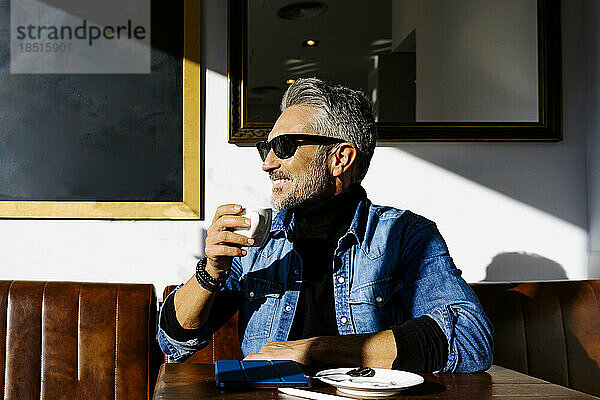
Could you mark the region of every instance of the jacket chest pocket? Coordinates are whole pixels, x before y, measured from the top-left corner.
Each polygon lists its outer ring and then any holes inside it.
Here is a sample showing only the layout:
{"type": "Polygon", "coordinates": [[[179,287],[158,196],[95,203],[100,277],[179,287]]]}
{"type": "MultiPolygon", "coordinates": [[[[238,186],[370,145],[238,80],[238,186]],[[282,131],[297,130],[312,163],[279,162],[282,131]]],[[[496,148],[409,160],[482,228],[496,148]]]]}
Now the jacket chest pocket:
{"type": "Polygon", "coordinates": [[[245,327],[244,336],[245,339],[252,339],[265,338],[270,336],[274,318],[279,307],[280,300],[283,294],[283,286],[281,283],[248,276],[246,279],[244,294],[243,314],[245,327]]]}
{"type": "Polygon", "coordinates": [[[352,314],[358,333],[368,333],[381,331],[402,323],[404,319],[403,314],[403,309],[397,287],[386,280],[364,284],[351,290],[349,296],[349,302],[352,314]]]}

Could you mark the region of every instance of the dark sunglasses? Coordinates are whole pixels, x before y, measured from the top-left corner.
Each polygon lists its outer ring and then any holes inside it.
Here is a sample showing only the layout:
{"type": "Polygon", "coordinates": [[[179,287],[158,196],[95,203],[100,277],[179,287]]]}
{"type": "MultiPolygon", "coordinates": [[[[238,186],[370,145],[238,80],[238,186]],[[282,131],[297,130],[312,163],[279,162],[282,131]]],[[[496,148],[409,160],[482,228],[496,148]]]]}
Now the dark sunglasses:
{"type": "Polygon", "coordinates": [[[324,144],[343,143],[345,140],[337,138],[319,135],[303,134],[281,134],[268,141],[261,141],[255,144],[262,160],[265,161],[271,148],[279,159],[286,159],[292,157],[295,153],[299,145],[301,145],[300,141],[308,143],[304,144],[324,144]]]}

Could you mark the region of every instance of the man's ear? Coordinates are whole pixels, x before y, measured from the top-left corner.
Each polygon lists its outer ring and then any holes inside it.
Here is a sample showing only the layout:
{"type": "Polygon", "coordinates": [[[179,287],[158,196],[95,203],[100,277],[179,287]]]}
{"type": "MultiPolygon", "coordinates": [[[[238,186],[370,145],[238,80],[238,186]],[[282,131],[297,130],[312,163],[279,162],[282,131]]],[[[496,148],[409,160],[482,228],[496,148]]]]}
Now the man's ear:
{"type": "Polygon", "coordinates": [[[357,154],[357,150],[355,146],[351,143],[346,142],[336,146],[330,154],[329,161],[329,166],[330,172],[333,177],[339,177],[347,172],[355,161],[357,154]]]}

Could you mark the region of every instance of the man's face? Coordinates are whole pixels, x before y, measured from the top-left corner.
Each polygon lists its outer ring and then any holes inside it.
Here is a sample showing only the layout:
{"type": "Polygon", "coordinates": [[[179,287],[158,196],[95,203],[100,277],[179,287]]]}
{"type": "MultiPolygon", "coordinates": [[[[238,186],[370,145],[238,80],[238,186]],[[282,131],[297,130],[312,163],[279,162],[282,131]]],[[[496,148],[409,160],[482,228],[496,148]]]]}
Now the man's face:
{"type": "MultiPolygon", "coordinates": [[[[299,146],[292,157],[285,159],[279,159],[271,149],[262,166],[263,170],[268,173],[272,183],[272,206],[277,209],[284,209],[305,206],[326,197],[328,192],[334,187],[333,180],[329,173],[326,160],[327,156],[323,151],[319,151],[319,146],[314,144],[304,144],[299,146]]],[[[269,135],[268,141],[281,134],[299,133],[310,134],[318,134],[318,132],[313,132],[309,124],[310,119],[316,110],[310,106],[296,105],[288,108],[282,113],[269,135]]]]}

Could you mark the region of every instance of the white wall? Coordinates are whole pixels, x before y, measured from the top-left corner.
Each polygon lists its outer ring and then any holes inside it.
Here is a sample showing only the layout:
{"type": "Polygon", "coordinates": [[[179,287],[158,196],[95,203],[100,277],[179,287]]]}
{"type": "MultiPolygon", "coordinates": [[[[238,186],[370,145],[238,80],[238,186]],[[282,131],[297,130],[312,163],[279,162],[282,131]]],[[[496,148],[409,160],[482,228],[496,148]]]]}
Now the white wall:
{"type": "MultiPolygon", "coordinates": [[[[524,269],[534,278],[559,277],[563,273],[571,279],[588,278],[586,186],[584,122],[586,118],[579,99],[585,84],[581,79],[582,57],[581,1],[568,0],[564,11],[565,139],[562,143],[545,144],[533,143],[409,144],[382,145],[378,148],[364,185],[373,201],[410,209],[435,220],[447,240],[452,254],[468,282],[484,279],[488,265],[492,267],[494,279],[519,278],[524,269]],[[527,265],[528,268],[514,269],[514,265],[527,265]]],[[[31,279],[146,282],[155,283],[159,295],[165,285],[183,281],[193,273],[196,258],[202,253],[202,230],[208,223],[189,221],[16,221],[0,220],[0,279],[31,279]]],[[[205,13],[206,45],[206,144],[205,199],[207,220],[211,219],[217,204],[234,201],[257,205],[268,202],[269,186],[254,148],[227,144],[226,17],[226,1],[207,0],[205,13]]]]}

